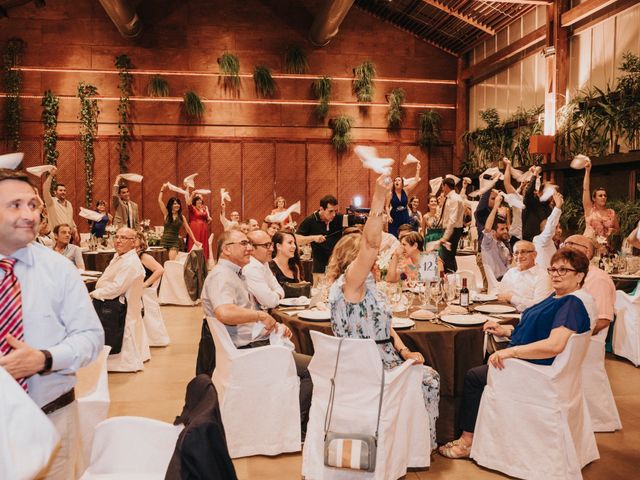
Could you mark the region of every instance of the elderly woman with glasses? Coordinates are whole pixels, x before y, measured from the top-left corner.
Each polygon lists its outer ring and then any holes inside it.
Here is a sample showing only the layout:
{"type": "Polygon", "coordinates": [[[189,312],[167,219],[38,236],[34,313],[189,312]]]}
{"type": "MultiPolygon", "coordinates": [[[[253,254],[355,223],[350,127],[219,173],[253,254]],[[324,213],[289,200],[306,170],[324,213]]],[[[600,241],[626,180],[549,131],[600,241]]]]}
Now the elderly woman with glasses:
{"type": "MultiPolygon", "coordinates": [[[[498,369],[505,368],[504,360],[508,358],[518,358],[541,365],[551,365],[555,357],[563,352],[571,335],[575,333],[579,334],[590,330],[596,319],[595,307],[592,298],[582,288],[584,281],[589,269],[589,260],[583,253],[567,248],[560,248],[551,259],[551,267],[547,269],[550,276],[554,292],[544,300],[524,311],[518,325],[515,328],[488,320],[483,327],[486,332],[496,335],[510,338],[509,348],[494,352],[489,358],[488,363],[498,369]]],[[[439,448],[440,453],[449,458],[468,458],[472,444],[476,420],[483,390],[487,382],[488,364],[470,369],[465,376],[464,390],[460,416],[461,437],[439,448]]]]}

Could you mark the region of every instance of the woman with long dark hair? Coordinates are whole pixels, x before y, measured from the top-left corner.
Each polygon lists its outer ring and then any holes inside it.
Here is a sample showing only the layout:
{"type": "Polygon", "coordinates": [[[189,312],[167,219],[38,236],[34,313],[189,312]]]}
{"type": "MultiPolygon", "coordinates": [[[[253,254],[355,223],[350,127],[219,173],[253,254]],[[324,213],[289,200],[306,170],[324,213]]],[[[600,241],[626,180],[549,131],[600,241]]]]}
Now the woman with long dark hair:
{"type": "MultiPolygon", "coordinates": [[[[211,217],[208,209],[203,200],[202,196],[198,194],[192,194],[187,186],[185,197],[188,207],[188,213],[189,225],[195,238],[202,244],[205,258],[208,262],[209,256],[209,244],[208,246],[209,230],[208,225],[211,221],[211,217]]],[[[190,250],[194,243],[189,236],[187,245],[187,249],[190,250]]]]}
{"type": "Polygon", "coordinates": [[[158,199],[158,203],[164,219],[164,228],[163,235],[160,242],[161,246],[168,250],[169,260],[174,260],[177,256],[178,252],[182,249],[183,243],[180,237],[181,228],[184,227],[188,235],[196,247],[201,247],[202,243],[197,240],[188,224],[186,219],[182,212],[182,205],[179,198],[175,197],[171,197],[165,206],[163,200],[163,193],[168,184],[166,182],[161,188],[158,199]]]}
{"type": "Polygon", "coordinates": [[[410,193],[414,190],[420,180],[420,164],[416,164],[416,174],[414,179],[409,183],[405,184],[403,177],[399,176],[395,178],[391,192],[387,195],[386,206],[389,216],[389,221],[388,232],[398,237],[398,228],[402,225],[410,223],[410,212],[408,206],[410,193]]]}
{"type": "Polygon", "coordinates": [[[112,216],[107,212],[106,203],[104,200],[98,200],[96,203],[96,212],[103,214],[101,220],[97,221],[90,221],[91,229],[91,235],[97,238],[103,238],[105,234],[106,227],[112,220],[112,216]]]}
{"type": "Polygon", "coordinates": [[[300,282],[302,274],[302,269],[297,242],[293,233],[288,230],[283,230],[275,233],[272,238],[274,248],[272,256],[274,258],[268,263],[277,280],[280,284],[300,282]]]}

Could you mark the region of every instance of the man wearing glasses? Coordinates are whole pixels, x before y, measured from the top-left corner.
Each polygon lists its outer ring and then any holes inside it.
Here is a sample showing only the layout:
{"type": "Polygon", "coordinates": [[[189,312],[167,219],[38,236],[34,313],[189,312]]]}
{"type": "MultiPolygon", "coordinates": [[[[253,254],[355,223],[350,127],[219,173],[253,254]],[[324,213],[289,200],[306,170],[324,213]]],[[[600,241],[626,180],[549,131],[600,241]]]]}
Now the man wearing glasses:
{"type": "Polygon", "coordinates": [[[273,245],[271,239],[267,233],[261,230],[256,230],[248,233],[247,236],[253,248],[249,263],[242,268],[242,272],[245,277],[249,291],[255,298],[260,307],[265,310],[277,307],[281,299],[284,298],[284,291],[276,279],[267,263],[272,259],[273,245]]]}
{"type": "MultiPolygon", "coordinates": [[[[593,334],[595,335],[604,329],[609,327],[614,315],[614,307],[616,299],[616,290],[613,282],[607,273],[592,264],[590,264],[588,273],[584,282],[583,289],[592,296],[596,304],[597,316],[597,320],[595,326],[593,326],[593,334]]],[[[591,260],[593,258],[595,250],[593,242],[588,238],[582,235],[572,235],[565,240],[561,247],[567,247],[584,254],[591,260]]]]}
{"type": "MultiPolygon", "coordinates": [[[[269,345],[269,334],[277,328],[288,338],[292,335],[287,326],[277,323],[275,319],[266,312],[258,308],[245,280],[242,269],[249,264],[254,248],[246,235],[236,228],[222,233],[218,240],[218,262],[206,278],[202,293],[202,305],[206,317],[220,322],[224,324],[234,345],[239,349],[260,347],[269,345]]],[[[308,369],[310,357],[293,352],[296,369],[300,380],[300,389],[299,393],[301,421],[301,431],[305,434],[311,400],[312,384],[308,369]]],[[[269,241],[264,237],[258,237],[255,244],[261,244],[257,249],[264,250],[269,241]]]]}
{"type": "Polygon", "coordinates": [[[509,269],[504,275],[498,286],[498,300],[508,302],[521,311],[543,300],[553,292],[550,279],[543,267],[536,265],[537,254],[533,243],[528,241],[519,241],[515,243],[513,256],[516,266],[509,269]]]}

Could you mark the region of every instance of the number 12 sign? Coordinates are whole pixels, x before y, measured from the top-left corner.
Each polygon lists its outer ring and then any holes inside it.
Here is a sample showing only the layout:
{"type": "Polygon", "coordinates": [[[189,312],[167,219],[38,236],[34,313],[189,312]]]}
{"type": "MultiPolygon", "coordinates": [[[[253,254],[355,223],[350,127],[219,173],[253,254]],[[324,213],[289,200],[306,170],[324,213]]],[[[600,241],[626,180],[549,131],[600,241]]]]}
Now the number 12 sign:
{"type": "Polygon", "coordinates": [[[419,261],[419,280],[422,282],[426,282],[437,281],[439,277],[438,272],[438,261],[437,263],[438,256],[436,251],[431,253],[421,253],[419,261]]]}

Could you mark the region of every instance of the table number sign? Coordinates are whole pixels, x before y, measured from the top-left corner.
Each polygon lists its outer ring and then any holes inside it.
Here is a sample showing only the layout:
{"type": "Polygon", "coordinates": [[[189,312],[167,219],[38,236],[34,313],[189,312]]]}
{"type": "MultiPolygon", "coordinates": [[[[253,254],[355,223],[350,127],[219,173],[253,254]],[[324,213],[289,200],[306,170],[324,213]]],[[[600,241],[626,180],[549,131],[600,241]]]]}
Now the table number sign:
{"type": "Polygon", "coordinates": [[[439,279],[438,270],[438,261],[437,263],[438,256],[436,251],[431,253],[421,253],[419,260],[419,282],[427,282],[436,281],[439,279]]]}

